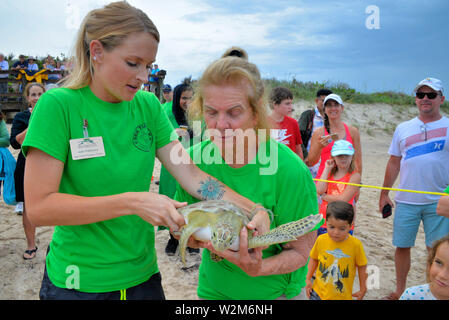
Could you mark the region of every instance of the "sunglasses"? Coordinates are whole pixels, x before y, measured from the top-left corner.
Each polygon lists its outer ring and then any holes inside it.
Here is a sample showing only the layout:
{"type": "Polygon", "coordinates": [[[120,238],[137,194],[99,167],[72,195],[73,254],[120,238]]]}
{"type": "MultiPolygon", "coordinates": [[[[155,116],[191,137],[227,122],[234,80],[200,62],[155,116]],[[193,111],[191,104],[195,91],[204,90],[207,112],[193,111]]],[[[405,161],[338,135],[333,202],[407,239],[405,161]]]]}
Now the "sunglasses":
{"type": "Polygon", "coordinates": [[[427,94],[428,99],[432,100],[436,98],[438,95],[438,93],[434,92],[418,92],[417,91],[416,96],[419,99],[423,99],[427,94]]]}

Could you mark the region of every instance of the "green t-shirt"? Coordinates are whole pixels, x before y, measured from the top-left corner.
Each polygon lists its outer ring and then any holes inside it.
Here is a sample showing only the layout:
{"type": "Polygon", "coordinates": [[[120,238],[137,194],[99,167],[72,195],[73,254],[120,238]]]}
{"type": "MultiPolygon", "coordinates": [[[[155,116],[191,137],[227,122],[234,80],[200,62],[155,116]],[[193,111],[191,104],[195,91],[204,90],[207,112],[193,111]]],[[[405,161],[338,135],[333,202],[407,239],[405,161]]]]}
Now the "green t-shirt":
{"type": "MultiPolygon", "coordinates": [[[[176,185],[177,183],[173,176],[169,172],[162,164],[160,174],[159,193],[167,196],[173,199],[176,189],[176,185]]],[[[167,102],[162,105],[162,108],[167,116],[173,127],[174,128],[180,128],[173,114],[172,109],[172,100],[171,102],[167,102]]],[[[163,227],[158,229],[164,229],[163,227]]]]}
{"type": "MultiPolygon", "coordinates": [[[[64,167],[58,192],[86,197],[105,196],[129,192],[144,192],[149,190],[155,159],[155,151],[171,142],[170,135],[173,129],[161,107],[157,98],[151,93],[139,91],[132,100],[114,104],[103,101],[96,97],[88,86],[78,90],[63,88],[50,90],[41,97],[31,116],[29,128],[22,149],[25,155],[30,146],[41,150],[64,163],[64,167]],[[83,119],[87,120],[89,137],[102,137],[106,156],[81,160],[73,160],[69,140],[83,138],[83,119]]],[[[46,261],[46,266],[50,280],[58,287],[66,288],[68,277],[73,276],[73,270],[79,271],[79,292],[108,292],[129,288],[145,281],[158,272],[157,259],[154,242],[154,226],[146,222],[136,215],[130,215],[91,224],[71,226],[56,226],[46,261]]]]}
{"type": "MultiPolygon", "coordinates": [[[[271,224],[271,229],[283,224],[314,214],[318,213],[318,208],[316,190],[311,174],[306,165],[286,146],[271,140],[260,145],[255,161],[240,168],[233,168],[225,164],[210,159],[221,160],[220,151],[209,139],[189,149],[191,157],[201,170],[213,176],[241,195],[273,211],[274,219],[271,224]],[[261,169],[267,169],[271,166],[274,171],[267,170],[263,175],[261,169]],[[271,155],[275,159],[269,161],[271,155]]],[[[250,277],[242,270],[233,264],[225,260],[218,262],[211,261],[209,250],[204,249],[199,274],[198,294],[199,298],[216,300],[231,299],[246,300],[275,299],[284,294],[289,298],[298,295],[304,286],[307,272],[307,265],[294,272],[286,274],[255,277],[250,277]]],[[[199,201],[178,186],[177,192],[175,196],[176,200],[192,203],[199,201]]],[[[272,245],[263,251],[263,259],[275,255],[282,251],[281,245],[272,245]]]]}
{"type": "Polygon", "coordinates": [[[170,121],[175,128],[178,127],[177,123],[175,119],[172,111],[173,105],[173,101],[169,101],[171,102],[164,102],[166,103],[162,104],[162,108],[165,112],[170,121]]]}
{"type": "Polygon", "coordinates": [[[445,193],[449,194],[449,185],[444,191],[445,193]]]}

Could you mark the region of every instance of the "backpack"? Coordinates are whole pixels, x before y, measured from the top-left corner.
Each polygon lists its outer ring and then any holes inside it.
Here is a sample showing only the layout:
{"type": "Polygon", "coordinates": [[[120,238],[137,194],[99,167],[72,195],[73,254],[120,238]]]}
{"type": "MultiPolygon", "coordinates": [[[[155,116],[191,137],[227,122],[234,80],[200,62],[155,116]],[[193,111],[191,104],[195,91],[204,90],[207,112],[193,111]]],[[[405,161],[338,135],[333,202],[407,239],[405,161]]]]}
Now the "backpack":
{"type": "Polygon", "coordinates": [[[313,124],[313,120],[315,115],[315,111],[314,109],[310,109],[303,112],[298,120],[298,123],[300,131],[302,141],[302,145],[301,146],[304,157],[304,159],[306,158],[308,154],[307,147],[309,141],[312,135],[313,124]]]}
{"type": "Polygon", "coordinates": [[[0,147],[0,168],[1,166],[0,175],[0,181],[3,180],[3,198],[5,203],[9,205],[15,205],[16,203],[15,183],[14,178],[14,173],[16,166],[16,160],[14,157],[6,147],[0,147]]]}

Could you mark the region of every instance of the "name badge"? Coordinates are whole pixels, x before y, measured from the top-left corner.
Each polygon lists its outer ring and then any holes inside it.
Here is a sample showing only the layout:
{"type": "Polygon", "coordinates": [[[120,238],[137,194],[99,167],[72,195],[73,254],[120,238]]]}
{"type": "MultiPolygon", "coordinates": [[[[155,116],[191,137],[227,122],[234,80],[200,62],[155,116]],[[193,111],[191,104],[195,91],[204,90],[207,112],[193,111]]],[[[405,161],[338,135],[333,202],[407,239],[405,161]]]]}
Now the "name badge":
{"type": "Polygon", "coordinates": [[[70,146],[73,160],[77,160],[101,157],[105,156],[104,146],[102,136],[98,137],[94,137],[75,139],[70,140],[70,146]]]}

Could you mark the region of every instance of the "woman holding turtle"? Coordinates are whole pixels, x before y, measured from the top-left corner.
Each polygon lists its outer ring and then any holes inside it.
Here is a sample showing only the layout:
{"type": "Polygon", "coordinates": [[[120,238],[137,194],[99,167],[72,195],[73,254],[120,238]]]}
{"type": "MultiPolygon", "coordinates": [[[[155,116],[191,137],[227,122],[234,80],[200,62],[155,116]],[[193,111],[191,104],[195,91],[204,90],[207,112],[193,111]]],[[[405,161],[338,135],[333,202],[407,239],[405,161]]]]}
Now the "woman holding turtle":
{"type": "MultiPolygon", "coordinates": [[[[254,206],[253,202],[237,194],[220,182],[198,169],[172,133],[173,129],[154,94],[138,90],[146,82],[149,66],[155,61],[160,38],[157,28],[144,12],[130,5],[125,1],[111,3],[88,13],[80,27],[75,49],[75,67],[61,88],[50,90],[41,97],[31,116],[29,128],[22,149],[27,158],[25,174],[25,197],[29,219],[37,226],[56,226],[49,248],[40,295],[41,299],[165,299],[156,258],[154,226],[164,225],[176,232],[185,222],[176,209],[186,204],[149,191],[155,156],[188,192],[199,199],[209,199],[200,187],[212,183],[217,187],[208,196],[229,200],[249,210],[254,206]],[[175,165],[172,156],[175,152],[182,162],[175,165]]],[[[268,229],[269,219],[265,210],[260,210],[248,226],[264,233],[268,229]]]]}
{"type": "MultiPolygon", "coordinates": [[[[247,60],[244,54],[228,54],[208,66],[198,83],[192,104],[189,109],[189,120],[205,121],[210,138],[188,149],[192,158],[200,168],[248,198],[272,211],[275,215],[270,228],[318,213],[315,187],[310,172],[303,162],[289,148],[270,139],[264,95],[264,87],[258,68],[247,60]]],[[[267,248],[258,248],[248,251],[246,228],[242,228],[240,235],[240,247],[238,252],[228,250],[221,252],[216,251],[210,243],[196,243],[204,248],[199,273],[198,295],[200,299],[305,299],[304,290],[308,255],[316,237],[316,232],[311,232],[286,245],[272,245],[267,248]],[[226,259],[218,262],[212,261],[211,252],[226,259]]],[[[176,200],[191,203],[199,201],[194,196],[190,195],[180,186],[175,196],[176,200]]],[[[194,246],[192,240],[189,245],[194,246]]]]}

